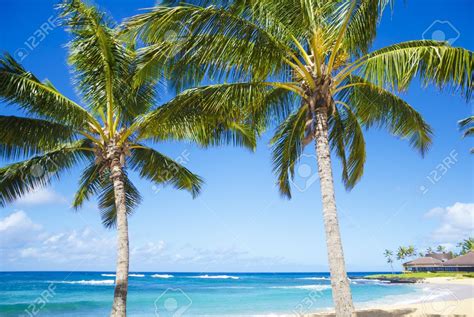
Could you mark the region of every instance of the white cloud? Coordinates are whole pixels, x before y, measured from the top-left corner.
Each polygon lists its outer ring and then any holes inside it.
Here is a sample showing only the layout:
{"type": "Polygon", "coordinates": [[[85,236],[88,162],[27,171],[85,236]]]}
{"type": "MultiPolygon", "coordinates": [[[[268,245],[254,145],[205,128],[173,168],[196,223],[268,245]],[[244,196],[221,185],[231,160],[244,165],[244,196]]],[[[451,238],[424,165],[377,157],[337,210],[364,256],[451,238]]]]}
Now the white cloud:
{"type": "Polygon", "coordinates": [[[31,219],[27,216],[25,212],[21,210],[19,210],[0,220],[0,234],[4,235],[6,232],[13,231],[20,231],[37,230],[41,228],[41,226],[33,223],[31,219]]]}
{"type": "Polygon", "coordinates": [[[65,197],[54,191],[50,189],[42,188],[43,189],[38,189],[30,192],[19,199],[16,203],[23,205],[39,205],[55,203],[66,203],[67,201],[65,197]]]}
{"type": "Polygon", "coordinates": [[[433,240],[437,242],[451,243],[455,243],[465,238],[473,233],[474,229],[474,203],[463,203],[457,202],[453,205],[445,208],[438,207],[431,210],[424,215],[427,217],[440,219],[440,224],[438,228],[433,231],[432,236],[433,240]]]}
{"type": "MultiPolygon", "coordinates": [[[[2,258],[0,262],[0,269],[15,270],[27,269],[32,270],[114,270],[116,254],[116,231],[87,227],[59,232],[51,232],[35,222],[23,211],[16,211],[0,220],[0,253],[2,258]]],[[[155,271],[188,270],[192,267],[199,270],[214,271],[227,267],[231,270],[255,270],[252,266],[259,265],[263,267],[283,263],[284,258],[274,257],[259,257],[235,247],[228,248],[208,249],[197,248],[189,245],[169,247],[163,240],[140,243],[131,242],[130,258],[132,270],[155,271]]]]}

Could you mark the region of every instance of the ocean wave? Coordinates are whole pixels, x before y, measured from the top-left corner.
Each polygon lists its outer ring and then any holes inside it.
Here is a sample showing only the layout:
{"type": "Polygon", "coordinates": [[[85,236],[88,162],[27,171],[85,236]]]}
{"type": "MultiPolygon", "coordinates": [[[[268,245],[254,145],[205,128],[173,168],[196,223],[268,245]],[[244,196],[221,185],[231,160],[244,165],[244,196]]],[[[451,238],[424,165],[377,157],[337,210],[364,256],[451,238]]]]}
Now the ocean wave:
{"type": "Polygon", "coordinates": [[[168,274],[154,274],[152,275],[151,276],[151,277],[156,278],[171,278],[175,276],[168,274]]]}
{"type": "Polygon", "coordinates": [[[116,282],[113,280],[82,280],[78,281],[52,281],[52,283],[71,284],[90,285],[112,285],[116,282]]]}
{"type": "Polygon", "coordinates": [[[349,278],[351,284],[362,284],[381,285],[386,285],[390,284],[390,281],[381,280],[375,279],[354,278],[353,279],[349,278]]]}
{"type": "Polygon", "coordinates": [[[280,289],[299,289],[314,290],[321,291],[329,289],[331,289],[331,286],[329,285],[298,285],[294,286],[274,286],[269,288],[280,289]]]}
{"type": "Polygon", "coordinates": [[[325,277],[305,277],[303,278],[299,278],[297,279],[306,280],[328,280],[331,278],[325,277]]]}
{"type": "Polygon", "coordinates": [[[189,278],[193,278],[210,279],[232,279],[236,280],[240,278],[236,276],[222,275],[210,275],[204,274],[206,275],[193,276],[189,276],[189,278]]]}
{"type": "Polygon", "coordinates": [[[106,277],[114,277],[117,275],[115,274],[101,274],[101,276],[106,277]]]}

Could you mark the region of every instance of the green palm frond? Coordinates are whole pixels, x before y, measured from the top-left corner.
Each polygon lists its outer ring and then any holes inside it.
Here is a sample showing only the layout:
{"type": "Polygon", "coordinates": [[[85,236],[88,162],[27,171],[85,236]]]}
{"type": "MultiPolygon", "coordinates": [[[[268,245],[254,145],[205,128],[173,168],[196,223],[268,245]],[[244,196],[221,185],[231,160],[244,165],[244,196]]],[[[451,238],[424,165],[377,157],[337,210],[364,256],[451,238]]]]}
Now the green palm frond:
{"type": "Polygon", "coordinates": [[[420,40],[400,43],[373,52],[361,58],[359,62],[354,63],[360,67],[360,76],[380,87],[401,91],[406,89],[414,77],[419,76],[425,85],[433,84],[441,89],[447,88],[455,92],[458,91],[469,101],[472,91],[472,87],[474,62],[472,52],[462,48],[455,48],[444,42],[420,40]]]}
{"type": "Polygon", "coordinates": [[[0,206],[4,206],[8,203],[13,201],[21,197],[32,190],[49,185],[51,181],[60,177],[61,172],[70,169],[81,160],[87,159],[91,160],[92,150],[90,142],[86,140],[80,140],[69,144],[62,144],[55,149],[21,162],[10,164],[0,169],[0,206]]]}
{"type": "MultiPolygon", "coordinates": [[[[64,24],[73,37],[69,44],[69,63],[73,66],[75,78],[78,84],[78,90],[95,111],[99,110],[111,116],[113,111],[121,111],[119,104],[116,99],[121,95],[121,90],[125,88],[124,81],[128,75],[129,59],[124,44],[120,42],[111,22],[106,15],[100,12],[94,6],[89,6],[78,0],[66,0],[59,6],[62,11],[62,19],[64,24]]],[[[108,123],[111,124],[112,118],[108,117],[108,123]]]]}
{"type": "Polygon", "coordinates": [[[151,138],[156,141],[165,140],[171,138],[182,140],[190,139],[204,146],[232,143],[236,145],[243,145],[252,149],[256,147],[256,132],[253,128],[257,123],[252,121],[252,113],[260,113],[264,110],[263,103],[268,96],[269,91],[268,86],[262,83],[234,83],[205,86],[187,90],[177,96],[171,101],[153,111],[138,121],[138,139],[147,139],[151,138]]]}
{"type": "MultiPolygon", "coordinates": [[[[255,79],[262,79],[272,72],[286,54],[289,48],[281,39],[277,39],[256,23],[240,15],[233,14],[226,9],[213,6],[203,7],[184,5],[183,6],[171,7],[160,6],[147,13],[132,17],[124,26],[130,35],[152,45],[142,53],[150,59],[145,65],[153,65],[153,59],[164,60],[170,58],[179,65],[173,66],[173,74],[184,65],[193,66],[194,73],[203,75],[200,66],[204,65],[208,67],[206,71],[210,77],[218,78],[223,74],[228,74],[231,68],[233,77],[243,73],[252,73],[255,79]]],[[[179,75],[189,73],[180,71],[179,75]]]]}
{"type": "Polygon", "coordinates": [[[108,176],[104,172],[105,167],[93,162],[86,168],[85,168],[81,176],[79,187],[74,197],[72,205],[76,210],[80,208],[84,203],[90,199],[92,195],[95,195],[99,193],[101,188],[101,184],[104,178],[108,176]]]}
{"type": "MultiPolygon", "coordinates": [[[[109,177],[104,177],[101,182],[100,194],[98,199],[102,222],[104,226],[108,228],[112,228],[116,226],[117,209],[116,208],[114,187],[112,181],[109,177]]],[[[141,194],[131,181],[125,171],[123,179],[125,192],[126,211],[128,216],[133,213],[133,212],[140,203],[142,199],[141,194]]]]}
{"type": "Polygon", "coordinates": [[[27,71],[8,54],[4,54],[0,59],[0,101],[17,105],[23,110],[30,114],[39,116],[50,119],[56,122],[78,128],[82,128],[87,127],[87,122],[96,122],[94,118],[83,108],[66,97],[53,88],[49,82],[42,82],[35,77],[32,73],[27,71]]]}
{"type": "Polygon", "coordinates": [[[130,168],[138,172],[140,176],[160,185],[163,184],[170,184],[178,189],[183,189],[188,190],[194,198],[199,194],[203,182],[201,178],[191,172],[185,167],[174,160],[150,148],[140,145],[133,147],[132,145],[132,152],[130,158],[130,168]]]}
{"type": "Polygon", "coordinates": [[[364,166],[366,158],[365,142],[361,125],[358,117],[356,113],[354,113],[350,107],[343,105],[340,107],[335,109],[335,114],[329,121],[329,137],[331,148],[335,150],[336,154],[341,160],[343,166],[342,179],[345,186],[348,190],[352,189],[362,177],[364,170],[364,166]]]}
{"type": "Polygon", "coordinates": [[[387,128],[393,135],[409,139],[411,145],[418,150],[423,155],[428,149],[432,141],[431,139],[432,133],[430,126],[426,123],[418,112],[406,102],[392,93],[373,84],[357,76],[352,76],[349,81],[350,84],[358,84],[349,88],[348,103],[353,107],[357,117],[365,127],[369,128],[375,126],[387,128]]]}
{"type": "MultiPolygon", "coordinates": [[[[345,39],[345,49],[351,54],[355,56],[359,56],[367,53],[376,35],[376,32],[379,21],[387,5],[393,5],[393,0],[357,0],[356,6],[348,24],[345,39]]],[[[341,24],[345,15],[349,9],[351,1],[346,1],[338,10],[336,16],[333,21],[337,25],[341,24]]]]}
{"type": "Polygon", "coordinates": [[[303,149],[302,141],[304,137],[305,129],[305,125],[307,118],[307,107],[303,107],[292,114],[280,125],[271,141],[272,146],[273,166],[273,171],[277,174],[280,193],[285,197],[291,198],[290,178],[291,180],[294,176],[294,169],[303,149]]]}
{"type": "Polygon", "coordinates": [[[61,124],[39,119],[35,119],[12,116],[0,116],[0,156],[6,159],[16,159],[20,157],[27,157],[38,153],[56,148],[58,143],[72,142],[75,138],[74,130],[61,124]]]}
{"type": "Polygon", "coordinates": [[[471,116],[459,121],[458,124],[461,130],[465,130],[464,137],[470,136],[474,134],[474,116],[471,116]]]}

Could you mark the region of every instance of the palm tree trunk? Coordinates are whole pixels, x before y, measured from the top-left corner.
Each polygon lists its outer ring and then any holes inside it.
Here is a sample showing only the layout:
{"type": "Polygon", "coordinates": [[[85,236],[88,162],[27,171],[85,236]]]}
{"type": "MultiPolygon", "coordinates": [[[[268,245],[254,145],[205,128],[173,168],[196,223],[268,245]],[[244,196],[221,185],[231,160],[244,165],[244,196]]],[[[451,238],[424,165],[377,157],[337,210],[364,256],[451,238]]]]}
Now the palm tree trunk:
{"type": "Polygon", "coordinates": [[[318,171],[320,179],[323,208],[323,217],[325,229],[329,266],[331,278],[332,294],[337,317],[350,317],[355,316],[350,287],[346,271],[337,213],[335,198],[328,134],[328,126],[327,107],[315,107],[315,131],[316,151],[318,163],[318,171]]]}
{"type": "Polygon", "coordinates": [[[128,223],[126,209],[126,198],[125,193],[123,168],[120,161],[120,155],[114,155],[111,165],[111,175],[114,187],[115,201],[117,213],[117,217],[116,221],[117,225],[117,253],[116,276],[116,282],[114,294],[114,300],[112,308],[111,316],[116,317],[126,317],[126,307],[128,284],[129,260],[129,250],[128,223]]]}

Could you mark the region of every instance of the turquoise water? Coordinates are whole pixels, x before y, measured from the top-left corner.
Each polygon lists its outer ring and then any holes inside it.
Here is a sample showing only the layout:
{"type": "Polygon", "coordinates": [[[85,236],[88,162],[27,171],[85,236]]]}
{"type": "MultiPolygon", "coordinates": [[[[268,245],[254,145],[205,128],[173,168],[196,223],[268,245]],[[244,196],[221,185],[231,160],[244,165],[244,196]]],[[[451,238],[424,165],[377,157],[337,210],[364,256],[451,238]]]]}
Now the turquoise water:
{"type": "MultiPolygon", "coordinates": [[[[149,316],[234,315],[301,314],[326,309],[332,306],[330,284],[327,273],[148,273],[131,273],[129,281],[128,316],[149,316]]],[[[0,276],[0,316],[105,316],[109,313],[114,289],[114,273],[93,272],[2,272],[0,276]]],[[[415,286],[390,284],[379,281],[369,281],[361,278],[369,273],[351,273],[351,286],[356,304],[362,304],[372,301],[384,301],[392,303],[405,295],[413,297],[418,290],[415,286]]]]}

